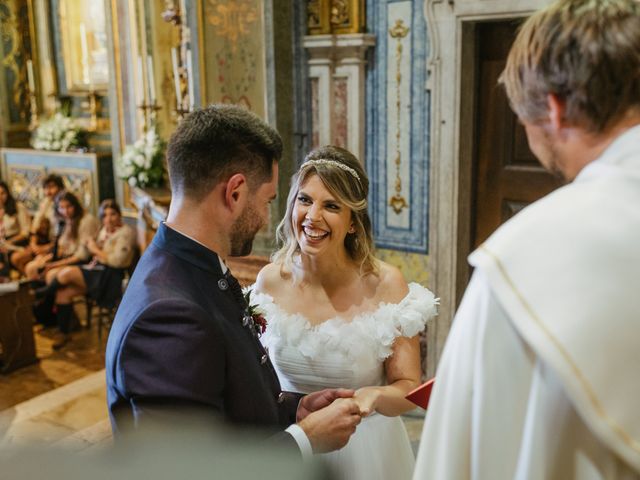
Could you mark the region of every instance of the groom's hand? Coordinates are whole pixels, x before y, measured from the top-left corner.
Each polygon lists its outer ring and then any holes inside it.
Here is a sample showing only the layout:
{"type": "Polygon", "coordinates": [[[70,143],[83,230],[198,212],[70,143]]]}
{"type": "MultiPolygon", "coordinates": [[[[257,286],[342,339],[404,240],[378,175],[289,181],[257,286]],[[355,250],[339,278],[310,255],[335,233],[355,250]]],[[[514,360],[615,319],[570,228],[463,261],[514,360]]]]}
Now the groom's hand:
{"type": "Polygon", "coordinates": [[[314,453],[320,453],[327,452],[339,449],[346,445],[350,437],[355,431],[356,427],[361,421],[360,409],[356,401],[351,398],[339,398],[326,407],[309,414],[301,421],[297,423],[304,431],[310,442],[314,453]]]}
{"type": "Polygon", "coordinates": [[[296,414],[296,422],[299,422],[305,418],[311,413],[326,407],[333,403],[333,401],[339,398],[350,398],[354,396],[355,391],[350,389],[326,389],[306,395],[300,400],[296,414]]]}

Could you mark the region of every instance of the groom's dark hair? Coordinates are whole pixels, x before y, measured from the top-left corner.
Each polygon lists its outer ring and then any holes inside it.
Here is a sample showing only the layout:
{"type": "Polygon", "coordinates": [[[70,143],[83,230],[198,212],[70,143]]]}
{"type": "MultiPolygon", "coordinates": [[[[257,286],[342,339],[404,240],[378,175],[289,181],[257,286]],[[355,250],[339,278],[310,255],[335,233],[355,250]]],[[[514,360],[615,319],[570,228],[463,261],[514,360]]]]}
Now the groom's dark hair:
{"type": "Polygon", "coordinates": [[[174,193],[181,193],[196,199],[201,199],[219,183],[226,180],[235,173],[243,173],[247,178],[250,188],[254,189],[271,179],[273,162],[280,160],[282,153],[282,141],[277,131],[253,113],[240,106],[215,104],[195,111],[183,119],[171,137],[167,150],[167,157],[170,182],[174,193]]]}

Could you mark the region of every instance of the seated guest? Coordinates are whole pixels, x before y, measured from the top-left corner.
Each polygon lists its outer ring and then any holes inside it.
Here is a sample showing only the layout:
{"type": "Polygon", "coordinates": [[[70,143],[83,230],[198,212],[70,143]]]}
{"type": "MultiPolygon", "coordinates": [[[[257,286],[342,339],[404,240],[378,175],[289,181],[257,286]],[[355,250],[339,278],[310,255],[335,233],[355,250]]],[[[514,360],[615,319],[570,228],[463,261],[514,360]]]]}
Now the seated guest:
{"type": "Polygon", "coordinates": [[[35,258],[35,256],[49,253],[53,248],[55,233],[55,227],[58,221],[54,206],[54,200],[57,195],[64,190],[64,184],[62,179],[59,175],[53,174],[49,174],[42,180],[42,185],[44,196],[33,219],[30,232],[31,236],[28,246],[21,250],[13,252],[10,257],[12,265],[19,271],[24,274],[26,264],[35,258]]]}
{"type": "Polygon", "coordinates": [[[28,243],[30,220],[27,209],[13,197],[6,182],[0,180],[0,272],[4,275],[8,274],[9,266],[9,254],[23,247],[28,243]]]}
{"type": "Polygon", "coordinates": [[[70,192],[63,192],[56,197],[55,209],[60,218],[53,248],[49,253],[37,255],[34,259],[25,266],[26,277],[32,280],[41,279],[44,273],[47,279],[53,279],[53,271],[65,266],[85,263],[91,257],[86,245],[89,238],[95,238],[99,228],[98,221],[92,214],[86,213],[75,195],[70,192]]]}
{"type": "Polygon", "coordinates": [[[86,246],[94,259],[88,264],[80,266],[69,266],[51,271],[47,276],[48,283],[46,289],[39,291],[45,294],[55,292],[57,322],[61,331],[53,346],[54,350],[61,348],[70,338],[68,325],[72,315],[72,299],[77,296],[86,294],[102,307],[114,307],[122,293],[122,282],[126,268],[130,266],[133,258],[135,246],[135,232],[127,225],[122,223],[120,206],[112,199],[107,199],[100,204],[99,215],[103,225],[96,240],[92,238],[87,239],[86,246]]]}

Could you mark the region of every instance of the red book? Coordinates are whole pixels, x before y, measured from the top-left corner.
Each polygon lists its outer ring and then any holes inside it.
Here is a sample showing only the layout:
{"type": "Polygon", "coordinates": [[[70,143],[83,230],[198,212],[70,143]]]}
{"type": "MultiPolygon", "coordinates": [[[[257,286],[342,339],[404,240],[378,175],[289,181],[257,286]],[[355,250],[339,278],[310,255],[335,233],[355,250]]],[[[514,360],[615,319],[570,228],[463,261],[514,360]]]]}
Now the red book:
{"type": "Polygon", "coordinates": [[[426,409],[428,405],[435,379],[434,377],[421,385],[407,394],[405,398],[409,400],[420,407],[426,409]]]}

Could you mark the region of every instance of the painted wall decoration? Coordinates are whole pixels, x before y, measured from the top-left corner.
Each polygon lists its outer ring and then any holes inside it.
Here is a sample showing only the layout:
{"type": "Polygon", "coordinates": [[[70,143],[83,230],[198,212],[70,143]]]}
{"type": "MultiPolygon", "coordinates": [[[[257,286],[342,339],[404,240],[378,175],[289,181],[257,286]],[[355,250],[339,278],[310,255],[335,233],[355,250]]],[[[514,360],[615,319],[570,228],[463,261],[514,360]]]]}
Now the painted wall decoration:
{"type": "Polygon", "coordinates": [[[408,282],[416,282],[425,286],[429,284],[429,271],[428,266],[430,258],[426,255],[395,250],[387,249],[376,249],[376,257],[399,268],[408,282]]]}
{"type": "MultiPolygon", "coordinates": [[[[28,6],[26,1],[21,0],[0,1],[0,46],[3,87],[0,91],[4,93],[3,97],[4,107],[8,115],[9,122],[17,127],[21,126],[25,127],[29,122],[29,109],[27,85],[27,73],[26,60],[30,58],[29,41],[28,6]]],[[[11,125],[5,125],[5,128],[11,128],[11,125]]]]}
{"type": "Polygon", "coordinates": [[[390,0],[382,1],[368,0],[368,28],[377,35],[377,42],[367,79],[367,166],[372,182],[371,210],[377,247],[427,254],[429,145],[429,95],[425,88],[426,76],[425,64],[428,51],[426,28],[422,0],[390,0]]]}
{"type": "Polygon", "coordinates": [[[203,59],[206,80],[205,93],[206,103],[230,103],[243,105],[263,118],[266,118],[266,77],[264,7],[262,0],[208,0],[204,3],[203,20],[203,43],[206,47],[206,55],[203,59]]]}

